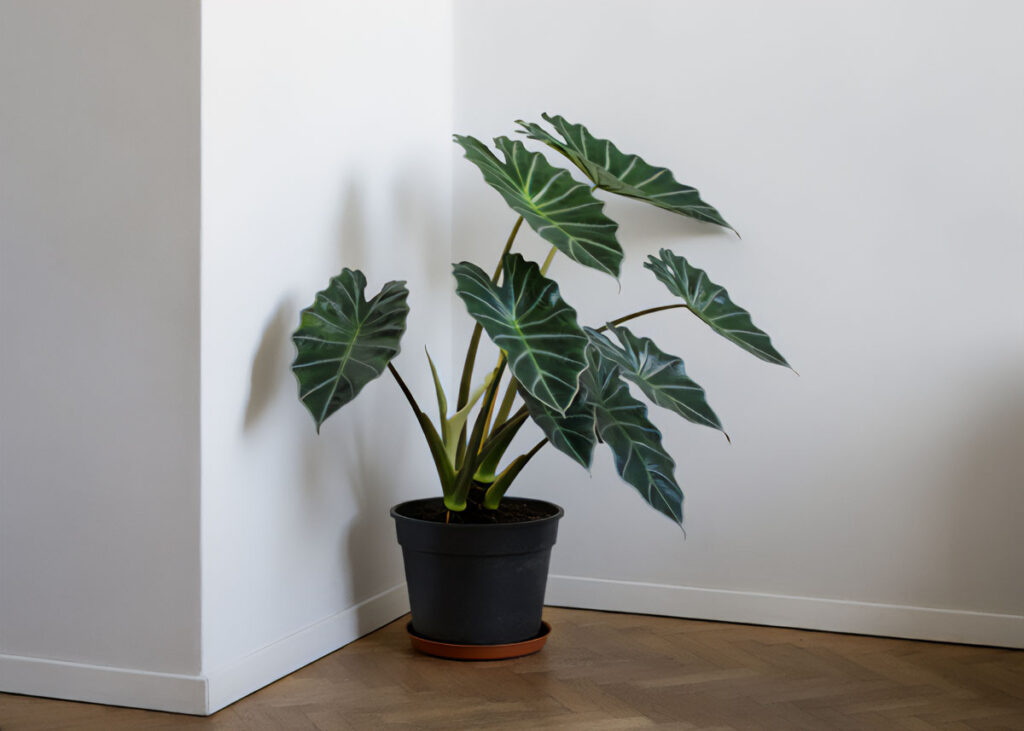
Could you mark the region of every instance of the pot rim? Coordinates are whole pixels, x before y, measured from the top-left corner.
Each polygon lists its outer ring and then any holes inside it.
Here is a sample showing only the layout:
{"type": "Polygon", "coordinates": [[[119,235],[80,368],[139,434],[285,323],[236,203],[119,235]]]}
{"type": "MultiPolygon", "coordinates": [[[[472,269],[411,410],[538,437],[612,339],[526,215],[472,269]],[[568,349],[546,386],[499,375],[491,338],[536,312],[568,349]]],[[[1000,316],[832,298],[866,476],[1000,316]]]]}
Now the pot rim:
{"type": "Polygon", "coordinates": [[[542,499],[513,497],[506,499],[538,503],[552,507],[557,511],[553,514],[542,518],[516,522],[502,523],[445,523],[406,516],[397,512],[399,508],[410,504],[444,499],[438,496],[403,501],[392,506],[389,512],[390,516],[397,521],[399,519],[413,523],[435,526],[440,526],[444,529],[498,529],[513,530],[518,527],[535,526],[548,522],[559,521],[564,515],[564,509],[556,504],[542,499]]]}

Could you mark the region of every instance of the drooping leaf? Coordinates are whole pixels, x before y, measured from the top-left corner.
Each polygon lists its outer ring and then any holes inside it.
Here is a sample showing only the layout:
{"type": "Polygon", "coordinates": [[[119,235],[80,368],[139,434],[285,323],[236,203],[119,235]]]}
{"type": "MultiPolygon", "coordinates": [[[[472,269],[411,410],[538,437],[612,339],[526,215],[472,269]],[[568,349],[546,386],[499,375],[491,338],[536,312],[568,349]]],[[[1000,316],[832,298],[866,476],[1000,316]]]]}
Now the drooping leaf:
{"type": "Polygon", "coordinates": [[[636,154],[624,154],[609,140],[594,137],[583,125],[570,123],[560,116],[550,116],[544,113],[543,118],[554,127],[562,139],[557,138],[540,125],[518,120],[528,137],[543,142],[572,160],[600,189],[641,200],[664,209],[699,220],[732,229],[716,209],[702,200],[695,188],[677,182],[669,169],[650,165],[636,154]]]}
{"type": "Polygon", "coordinates": [[[327,288],[317,294],[313,303],[301,312],[300,326],[291,337],[299,352],[291,367],[299,382],[299,397],[315,419],[317,431],[327,417],[354,398],[367,383],[378,377],[400,350],[400,340],[406,328],[408,290],[403,281],[391,281],[370,301],[365,300],[366,279],[362,272],[346,269],[331,280],[327,288]]]}
{"type": "Polygon", "coordinates": [[[576,395],[580,374],[586,366],[585,351],[587,340],[576,319],[576,311],[561,298],[557,283],[541,275],[538,265],[517,254],[509,254],[503,260],[504,276],[500,286],[496,286],[482,269],[469,262],[454,264],[453,271],[457,282],[456,291],[465,304],[469,313],[484,329],[495,344],[508,355],[508,363],[513,375],[530,395],[563,414],[576,395]]]}
{"type": "Polygon", "coordinates": [[[750,353],[767,362],[790,367],[786,360],[772,345],[769,336],[753,324],[749,312],[734,303],[725,288],[712,282],[703,270],[693,267],[683,258],[666,249],[660,249],[660,259],[650,255],[644,266],[652,271],[659,280],[665,284],[669,291],[685,300],[689,309],[718,333],[750,353]]]}
{"type": "Polygon", "coordinates": [[[465,157],[480,168],[486,182],[499,192],[510,207],[522,216],[539,235],[575,261],[618,277],[624,253],[616,237],[617,224],[602,213],[604,203],[592,195],[589,186],[573,179],[569,171],[550,165],[541,153],[528,151],[521,142],[502,137],[495,138],[495,143],[505,158],[501,161],[481,142],[473,137],[457,135],[453,138],[465,151],[465,157]]]}
{"type": "Polygon", "coordinates": [[[720,420],[707,403],[704,389],[686,375],[683,359],[676,356],[665,353],[649,338],[637,336],[625,327],[608,326],[610,330],[617,338],[620,345],[616,345],[604,335],[591,328],[584,328],[592,346],[596,348],[602,356],[619,366],[622,376],[635,383],[652,402],[676,413],[694,423],[722,430],[720,420]]]}
{"type": "Polygon", "coordinates": [[[647,418],[647,408],[631,396],[627,385],[620,379],[618,366],[602,357],[596,349],[590,349],[587,354],[590,365],[583,378],[589,401],[593,405],[598,436],[612,451],[617,471],[626,482],[634,487],[649,504],[681,525],[683,493],[674,479],[674,461],[662,446],[660,432],[647,418]]]}
{"type": "Polygon", "coordinates": [[[587,469],[591,466],[594,447],[596,443],[595,424],[593,409],[587,401],[585,392],[582,388],[563,415],[534,398],[524,390],[520,392],[532,420],[538,425],[554,447],[567,455],[587,469]]]}

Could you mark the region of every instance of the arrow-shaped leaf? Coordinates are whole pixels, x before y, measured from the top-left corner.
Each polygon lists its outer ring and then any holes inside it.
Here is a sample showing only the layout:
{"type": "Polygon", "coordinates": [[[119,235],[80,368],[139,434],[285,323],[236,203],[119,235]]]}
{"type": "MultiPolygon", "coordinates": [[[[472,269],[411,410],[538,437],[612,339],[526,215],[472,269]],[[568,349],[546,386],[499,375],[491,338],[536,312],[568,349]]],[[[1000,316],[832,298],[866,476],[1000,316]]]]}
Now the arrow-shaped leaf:
{"type": "Polygon", "coordinates": [[[541,275],[538,265],[512,253],[503,258],[504,277],[500,286],[493,285],[489,275],[472,263],[462,262],[454,265],[453,272],[457,283],[456,292],[464,302],[470,315],[481,325],[495,344],[507,353],[509,366],[513,375],[530,395],[560,413],[564,413],[577,393],[580,374],[586,366],[585,351],[587,340],[576,319],[576,311],[561,298],[557,283],[541,275]]]}
{"type": "Polygon", "coordinates": [[[582,388],[563,415],[537,400],[521,389],[520,394],[523,398],[529,414],[532,419],[540,428],[553,446],[569,456],[588,470],[591,465],[594,447],[596,443],[594,414],[592,406],[588,402],[582,388]]]}
{"type": "Polygon", "coordinates": [[[537,233],[575,261],[618,277],[624,255],[616,237],[617,224],[602,213],[604,203],[593,196],[586,184],[574,180],[568,170],[551,166],[541,153],[528,151],[521,142],[498,136],[494,142],[505,158],[500,161],[481,141],[469,136],[455,135],[454,140],[465,149],[465,157],[480,168],[486,182],[499,192],[511,208],[521,215],[537,233]]]}
{"type": "Polygon", "coordinates": [[[592,344],[604,358],[618,365],[623,376],[637,385],[651,401],[678,414],[691,422],[722,430],[720,421],[707,402],[704,389],[687,376],[683,360],[676,356],[665,353],[649,338],[637,336],[625,327],[609,326],[621,345],[617,346],[606,337],[594,329],[584,328],[592,344]]]}
{"type": "Polygon", "coordinates": [[[291,367],[299,382],[299,397],[313,416],[318,431],[325,419],[356,396],[364,386],[383,372],[389,361],[400,352],[400,340],[406,326],[408,291],[402,281],[389,281],[377,296],[368,302],[365,298],[366,279],[362,272],[345,269],[331,280],[327,288],[317,293],[313,304],[301,312],[300,326],[291,337],[299,352],[291,367]]]}
{"type": "Polygon", "coordinates": [[[651,506],[681,524],[683,495],[673,476],[675,464],[672,458],[662,447],[660,431],[647,419],[647,407],[630,395],[628,387],[619,377],[619,368],[604,358],[593,348],[587,353],[590,366],[583,377],[589,403],[593,404],[598,436],[609,446],[613,453],[617,471],[624,480],[635,488],[651,506]]]}
{"type": "Polygon", "coordinates": [[[650,255],[644,266],[652,271],[659,280],[665,284],[669,291],[685,300],[689,309],[719,334],[766,362],[790,367],[786,360],[772,345],[769,336],[753,324],[749,312],[734,303],[725,288],[712,282],[703,270],[693,267],[683,258],[666,249],[661,249],[659,258],[650,255]]]}
{"type": "Polygon", "coordinates": [[[638,199],[667,210],[702,221],[732,228],[715,208],[703,201],[695,188],[677,182],[669,169],[650,165],[637,155],[623,153],[609,140],[594,137],[583,125],[570,123],[560,116],[543,114],[543,118],[553,126],[562,139],[557,138],[540,125],[518,120],[528,137],[543,142],[563,154],[575,164],[601,189],[621,195],[638,199]]]}

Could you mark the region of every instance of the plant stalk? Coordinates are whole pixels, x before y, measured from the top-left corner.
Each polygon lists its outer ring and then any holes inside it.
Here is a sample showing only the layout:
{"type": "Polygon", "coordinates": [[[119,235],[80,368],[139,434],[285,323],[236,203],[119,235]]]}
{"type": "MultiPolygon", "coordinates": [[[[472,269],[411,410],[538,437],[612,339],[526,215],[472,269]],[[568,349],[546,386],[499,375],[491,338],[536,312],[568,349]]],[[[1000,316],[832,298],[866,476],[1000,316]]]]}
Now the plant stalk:
{"type": "Polygon", "coordinates": [[[427,415],[420,408],[413,395],[393,364],[389,362],[388,367],[406,398],[420,426],[429,448],[436,468],[446,503],[451,495],[455,485],[456,477],[453,467],[445,452],[443,441],[427,415]]]}
{"type": "Polygon", "coordinates": [[[502,271],[504,258],[510,251],[513,243],[524,219],[521,214],[516,221],[503,249],[503,250],[492,278],[492,283],[497,285],[502,271]]]}
{"type": "Polygon", "coordinates": [[[451,498],[445,500],[447,508],[459,511],[465,509],[467,498],[473,483],[473,477],[479,465],[479,452],[482,441],[485,421],[485,416],[489,411],[494,400],[505,364],[504,358],[502,358],[497,372],[485,396],[466,447],[463,460],[454,482],[451,498]]]}
{"type": "Polygon", "coordinates": [[[516,458],[509,465],[495,480],[485,492],[484,507],[490,509],[497,509],[504,494],[521,471],[537,452],[548,443],[548,439],[544,438],[533,447],[529,452],[516,458]]]}
{"type": "MultiPolygon", "coordinates": [[[[517,392],[517,380],[512,375],[508,384],[497,415],[494,421],[494,428],[496,429],[506,421],[517,392]]],[[[552,246],[541,268],[540,273],[544,276],[550,267],[553,260],[558,251],[558,247],[552,246]]],[[[491,424],[491,414],[488,414],[488,421],[485,427],[485,439],[490,430],[491,424]]],[[[497,283],[497,272],[495,272],[495,279],[491,280],[497,283]]],[[[517,226],[521,223],[522,217],[520,217],[520,221],[517,222],[517,226]]],[[[508,252],[507,246],[504,253],[508,252]]]]}
{"type": "Polygon", "coordinates": [[[552,246],[541,268],[540,273],[545,276],[547,272],[550,267],[553,260],[558,251],[558,247],[552,246]]]}
{"type": "Polygon", "coordinates": [[[494,428],[495,430],[508,420],[508,417],[517,394],[518,380],[512,376],[501,404],[494,421],[494,428]]]}
{"type": "Polygon", "coordinates": [[[396,369],[391,362],[388,362],[387,366],[406,398],[415,415],[423,413],[410,390],[396,369]]]}
{"type": "MultiPolygon", "coordinates": [[[[460,384],[456,410],[463,408],[468,401],[475,361],[482,333],[482,327],[479,323],[475,323],[465,359],[460,384]]],[[[499,281],[502,270],[504,257],[510,251],[517,234],[523,223],[523,216],[519,215],[508,237],[492,278],[494,285],[499,281]]],[[[457,451],[457,463],[461,463],[464,459],[466,447],[466,430],[464,426],[460,433],[457,451]]]]}
{"type": "Polygon", "coordinates": [[[602,332],[607,330],[609,326],[616,326],[628,321],[645,315],[667,310],[682,308],[689,309],[686,304],[670,304],[647,309],[636,312],[617,318],[598,328],[597,331],[602,332]]]}

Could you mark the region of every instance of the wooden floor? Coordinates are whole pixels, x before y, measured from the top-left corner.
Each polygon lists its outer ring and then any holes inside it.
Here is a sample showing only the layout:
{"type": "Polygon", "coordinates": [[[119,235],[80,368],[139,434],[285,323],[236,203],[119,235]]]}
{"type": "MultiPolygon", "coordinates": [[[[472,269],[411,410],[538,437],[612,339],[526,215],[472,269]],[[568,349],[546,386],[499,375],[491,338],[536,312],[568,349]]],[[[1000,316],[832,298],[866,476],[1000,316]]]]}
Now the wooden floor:
{"type": "Polygon", "coordinates": [[[401,729],[548,729],[590,731],[657,728],[670,729],[1007,729],[1024,730],[1024,651],[907,641],[655,617],[548,608],[545,615],[555,630],[542,653],[514,661],[463,663],[433,659],[411,652],[401,619],[207,718],[202,718],[0,694],[0,729],[4,731],[194,729],[296,730],[401,729]]]}

